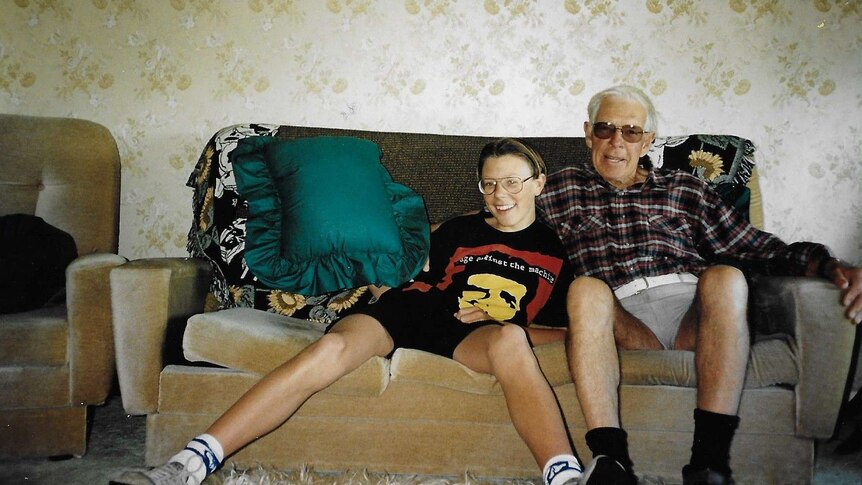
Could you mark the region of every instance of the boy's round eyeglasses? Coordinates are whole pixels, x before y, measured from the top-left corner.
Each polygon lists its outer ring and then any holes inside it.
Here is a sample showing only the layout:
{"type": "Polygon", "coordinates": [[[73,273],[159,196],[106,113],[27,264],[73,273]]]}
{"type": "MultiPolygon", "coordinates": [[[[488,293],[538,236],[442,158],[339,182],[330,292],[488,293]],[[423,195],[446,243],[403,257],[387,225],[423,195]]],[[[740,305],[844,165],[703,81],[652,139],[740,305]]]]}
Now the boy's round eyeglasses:
{"type": "Polygon", "coordinates": [[[642,127],[634,125],[624,125],[619,127],[610,122],[597,122],[592,125],[592,131],[595,136],[601,139],[610,139],[616,131],[620,131],[622,137],[626,142],[633,143],[640,142],[643,138],[644,133],[648,133],[642,127]]]}
{"type": "Polygon", "coordinates": [[[499,183],[509,194],[516,194],[522,191],[524,182],[535,177],[531,175],[532,176],[526,178],[512,177],[507,177],[498,179],[488,178],[483,178],[478,181],[479,191],[484,195],[493,195],[499,183]]]}

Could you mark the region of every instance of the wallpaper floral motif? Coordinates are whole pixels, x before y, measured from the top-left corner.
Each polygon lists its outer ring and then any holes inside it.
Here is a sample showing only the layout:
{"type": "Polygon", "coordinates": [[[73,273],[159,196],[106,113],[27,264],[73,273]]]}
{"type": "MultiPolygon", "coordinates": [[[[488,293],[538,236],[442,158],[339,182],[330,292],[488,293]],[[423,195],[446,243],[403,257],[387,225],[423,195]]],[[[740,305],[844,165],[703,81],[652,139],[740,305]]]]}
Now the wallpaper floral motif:
{"type": "Polygon", "coordinates": [[[661,114],[661,135],[701,132],[739,134],[757,143],[767,229],[788,240],[814,239],[830,245],[842,257],[862,264],[862,101],[862,0],[371,0],[15,0],[0,3],[0,112],[81,117],[105,124],[117,138],[123,162],[120,253],[130,258],[185,255],[185,236],[191,222],[190,193],[184,184],[208,137],[225,125],[248,122],[301,124],[366,129],[495,135],[581,135],[586,103],[593,92],[618,82],[638,85],[652,96],[661,114]]]}

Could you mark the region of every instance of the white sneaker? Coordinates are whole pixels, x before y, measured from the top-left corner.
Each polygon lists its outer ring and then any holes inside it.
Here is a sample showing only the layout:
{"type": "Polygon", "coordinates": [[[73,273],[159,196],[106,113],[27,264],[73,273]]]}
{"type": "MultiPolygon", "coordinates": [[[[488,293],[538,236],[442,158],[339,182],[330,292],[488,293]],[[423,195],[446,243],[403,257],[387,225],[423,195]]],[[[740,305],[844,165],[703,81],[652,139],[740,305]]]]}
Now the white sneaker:
{"type": "Polygon", "coordinates": [[[161,466],[145,471],[125,472],[116,479],[109,482],[112,485],[200,485],[197,479],[190,474],[180,462],[169,462],[161,466]]]}
{"type": "Polygon", "coordinates": [[[548,465],[544,478],[544,484],[549,485],[577,485],[580,481],[583,472],[576,462],[564,459],[565,460],[556,461],[548,465]]]}

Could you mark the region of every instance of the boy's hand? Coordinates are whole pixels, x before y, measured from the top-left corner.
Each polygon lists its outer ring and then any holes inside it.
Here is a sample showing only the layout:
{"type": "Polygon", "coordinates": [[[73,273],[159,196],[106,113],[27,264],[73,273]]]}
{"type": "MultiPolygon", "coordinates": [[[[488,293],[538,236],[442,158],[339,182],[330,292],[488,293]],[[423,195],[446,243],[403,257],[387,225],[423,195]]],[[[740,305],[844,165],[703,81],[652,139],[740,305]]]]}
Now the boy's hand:
{"type": "Polygon", "coordinates": [[[459,309],[454,315],[454,317],[463,323],[468,324],[484,321],[493,320],[488,313],[481,309],[473,306],[459,309]]]}

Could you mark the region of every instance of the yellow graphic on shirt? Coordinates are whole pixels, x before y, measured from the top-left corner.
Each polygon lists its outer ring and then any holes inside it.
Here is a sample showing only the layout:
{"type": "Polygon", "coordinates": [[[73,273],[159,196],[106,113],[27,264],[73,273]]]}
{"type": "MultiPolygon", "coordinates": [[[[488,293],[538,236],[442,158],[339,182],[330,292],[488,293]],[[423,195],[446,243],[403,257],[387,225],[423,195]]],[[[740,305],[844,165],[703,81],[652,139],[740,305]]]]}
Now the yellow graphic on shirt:
{"type": "Polygon", "coordinates": [[[468,278],[467,283],[477,289],[473,290],[464,290],[459,300],[459,308],[478,307],[490,315],[492,319],[499,321],[507,321],[514,317],[520,309],[520,302],[527,292],[526,287],[518,282],[493,274],[474,274],[468,278]]]}

